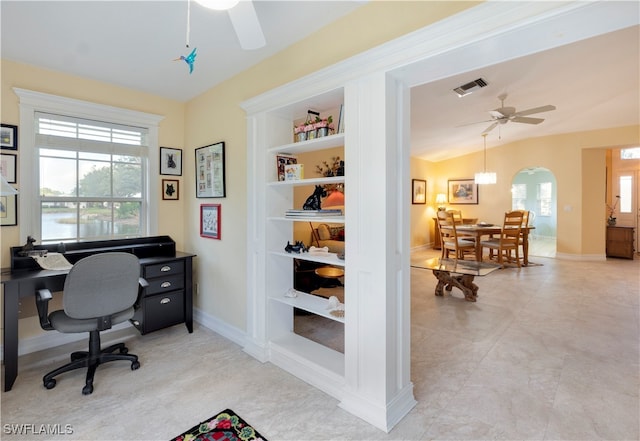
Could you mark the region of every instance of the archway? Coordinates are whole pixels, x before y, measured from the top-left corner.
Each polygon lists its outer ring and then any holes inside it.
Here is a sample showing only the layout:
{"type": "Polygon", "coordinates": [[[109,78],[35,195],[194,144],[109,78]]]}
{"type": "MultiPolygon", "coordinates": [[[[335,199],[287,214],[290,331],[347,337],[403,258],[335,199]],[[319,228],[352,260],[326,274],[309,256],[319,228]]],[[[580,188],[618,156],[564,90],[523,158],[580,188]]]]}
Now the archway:
{"type": "Polygon", "coordinates": [[[556,253],[557,223],[557,185],[555,175],[549,170],[542,167],[528,167],[519,171],[512,180],[512,209],[530,210],[530,224],[535,227],[530,236],[529,254],[533,256],[555,257],[556,253]]]}

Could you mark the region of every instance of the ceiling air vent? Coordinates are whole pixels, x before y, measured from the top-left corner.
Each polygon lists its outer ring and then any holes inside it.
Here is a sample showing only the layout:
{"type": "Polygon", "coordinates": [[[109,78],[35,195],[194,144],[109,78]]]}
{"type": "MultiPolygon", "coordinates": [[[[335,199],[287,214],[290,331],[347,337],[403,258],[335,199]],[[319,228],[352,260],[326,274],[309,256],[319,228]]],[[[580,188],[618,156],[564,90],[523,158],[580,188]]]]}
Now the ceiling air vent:
{"type": "Polygon", "coordinates": [[[480,78],[473,81],[453,89],[454,92],[460,97],[466,96],[471,93],[476,89],[484,87],[488,84],[485,80],[480,78]]]}

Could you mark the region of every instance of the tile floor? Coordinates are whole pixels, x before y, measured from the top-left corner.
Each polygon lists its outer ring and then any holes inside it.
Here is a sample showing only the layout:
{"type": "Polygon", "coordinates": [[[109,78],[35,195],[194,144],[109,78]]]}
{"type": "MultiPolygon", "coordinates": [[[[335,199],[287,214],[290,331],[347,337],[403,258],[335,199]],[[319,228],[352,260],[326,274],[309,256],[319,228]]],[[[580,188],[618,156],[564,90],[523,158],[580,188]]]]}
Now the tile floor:
{"type": "Polygon", "coordinates": [[[640,260],[611,259],[604,262],[581,262],[535,257],[530,260],[542,266],[503,269],[476,281],[480,287],[478,303],[465,302],[457,290],[441,299],[434,296],[435,279],[428,271],[412,269],[412,379],[418,404],[388,435],[340,409],[336,400],[270,364],[260,364],[237,345],[198,325],[190,336],[182,325],[144,336],[128,334],[129,349],[141,357],[142,368],[132,373],[127,366],[115,363],[99,367],[93,396],[81,396],[84,373],[66,374],[52,391],[42,388],[41,375],[61,363],[74,344],[22,357],[19,377],[12,391],[2,394],[2,439],[119,440],[167,440],[226,407],[234,409],[270,440],[639,440],[639,320],[640,260]],[[53,436],[7,434],[8,424],[70,424],[73,434],[53,436]]]}

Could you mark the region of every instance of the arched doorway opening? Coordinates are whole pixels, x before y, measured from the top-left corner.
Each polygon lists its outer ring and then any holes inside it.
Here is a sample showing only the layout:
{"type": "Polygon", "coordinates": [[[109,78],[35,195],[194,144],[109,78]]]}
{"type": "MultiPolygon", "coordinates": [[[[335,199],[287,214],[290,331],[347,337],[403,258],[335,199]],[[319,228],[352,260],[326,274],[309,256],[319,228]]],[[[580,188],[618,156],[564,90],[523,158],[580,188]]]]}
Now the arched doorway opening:
{"type": "Polygon", "coordinates": [[[512,179],[512,209],[530,210],[530,222],[535,228],[530,235],[529,254],[533,256],[555,257],[556,253],[557,223],[557,185],[555,176],[551,171],[543,167],[528,167],[519,171],[512,179]]]}

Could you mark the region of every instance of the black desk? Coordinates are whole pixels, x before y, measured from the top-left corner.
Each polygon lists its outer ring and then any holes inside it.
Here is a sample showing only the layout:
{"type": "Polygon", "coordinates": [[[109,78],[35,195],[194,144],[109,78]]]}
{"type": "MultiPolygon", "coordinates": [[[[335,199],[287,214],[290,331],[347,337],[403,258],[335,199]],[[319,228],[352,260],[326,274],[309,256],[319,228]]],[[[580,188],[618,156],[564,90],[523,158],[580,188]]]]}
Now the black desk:
{"type": "MultiPolygon", "coordinates": [[[[115,251],[129,252],[138,256],[141,264],[141,276],[151,279],[150,286],[144,289],[138,301],[136,314],[131,321],[142,334],[184,322],[189,333],[193,333],[192,266],[193,254],[175,251],[175,243],[167,236],[149,238],[86,242],[77,244],[66,244],[65,256],[72,264],[88,255],[100,252],[115,251]],[[155,304],[167,304],[167,299],[175,301],[168,313],[160,312],[155,304]],[[172,282],[162,282],[165,271],[172,282]]],[[[18,374],[18,315],[20,298],[34,297],[37,290],[46,288],[53,292],[62,291],[68,270],[62,271],[43,270],[34,265],[33,259],[18,257],[19,247],[13,247],[12,252],[12,270],[3,270],[1,280],[4,287],[4,300],[3,309],[4,319],[3,348],[5,391],[10,391],[18,374]]],[[[57,250],[57,245],[36,247],[40,249],[57,250]]]]}

